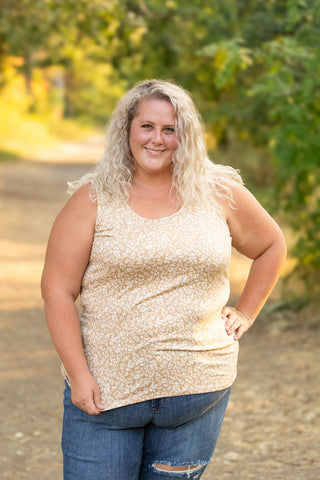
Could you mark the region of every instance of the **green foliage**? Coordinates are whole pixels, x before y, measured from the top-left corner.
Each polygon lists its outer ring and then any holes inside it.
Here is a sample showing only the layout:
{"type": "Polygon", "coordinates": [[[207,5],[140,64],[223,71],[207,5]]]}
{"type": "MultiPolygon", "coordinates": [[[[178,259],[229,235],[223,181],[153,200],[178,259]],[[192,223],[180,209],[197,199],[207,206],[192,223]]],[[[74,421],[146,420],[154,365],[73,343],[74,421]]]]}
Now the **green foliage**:
{"type": "Polygon", "coordinates": [[[0,162],[1,162],[16,160],[18,157],[19,156],[15,154],[9,151],[8,151],[1,149],[0,150],[0,162]]]}
{"type": "Polygon", "coordinates": [[[320,51],[311,45],[302,45],[297,37],[279,39],[264,45],[260,55],[267,69],[250,93],[254,96],[268,95],[267,103],[270,126],[270,144],[274,157],[277,175],[276,180],[277,206],[282,206],[290,223],[299,236],[293,252],[300,261],[295,273],[302,275],[308,288],[317,291],[320,268],[320,140],[319,132],[320,116],[320,51]]]}
{"type": "Polygon", "coordinates": [[[236,74],[241,70],[245,70],[248,66],[252,64],[251,50],[241,45],[244,43],[242,39],[232,38],[233,39],[223,40],[215,44],[211,44],[198,51],[197,54],[209,57],[213,56],[215,70],[214,74],[215,78],[215,85],[220,89],[224,87],[234,87],[236,79],[236,74]]]}
{"type": "MultiPolygon", "coordinates": [[[[303,279],[308,290],[318,291],[320,271],[320,196],[319,191],[320,125],[320,0],[195,0],[188,2],[173,0],[33,0],[0,0],[0,87],[4,93],[7,111],[12,103],[7,88],[23,76],[25,84],[25,97],[22,103],[23,113],[51,111],[56,117],[58,112],[69,117],[84,117],[104,122],[118,98],[126,88],[141,79],[154,77],[174,80],[192,92],[206,123],[211,147],[216,142],[225,148],[241,143],[257,150],[261,165],[252,169],[254,178],[265,184],[269,178],[273,178],[273,201],[276,211],[282,211],[297,238],[293,252],[299,261],[295,272],[303,279]],[[14,79],[5,67],[8,57],[18,58],[14,79]],[[267,148],[272,159],[272,173],[267,159],[267,148]]],[[[246,167],[254,162],[253,157],[242,162],[246,167]]]]}
{"type": "Polygon", "coordinates": [[[293,1],[286,2],[267,2],[264,6],[252,7],[251,14],[241,19],[246,21],[241,25],[242,39],[241,44],[236,37],[211,44],[201,50],[199,54],[212,58],[214,66],[214,80],[216,87],[224,93],[224,98],[233,102],[235,108],[223,108],[238,133],[241,129],[241,123],[245,123],[251,142],[262,144],[268,144],[273,157],[274,171],[274,190],[273,201],[275,209],[284,211],[286,219],[297,235],[297,241],[293,249],[293,253],[299,261],[292,275],[303,279],[307,291],[319,292],[320,264],[320,140],[319,132],[320,118],[320,54],[319,45],[320,1],[293,1]],[[265,11],[267,18],[271,14],[273,28],[269,28],[268,34],[259,38],[249,28],[257,16],[259,8],[265,11]],[[219,61],[219,55],[226,50],[228,45],[228,53],[224,54],[223,61],[219,61]],[[233,117],[233,112],[242,106],[243,110],[233,117]]]}
{"type": "MultiPolygon", "coordinates": [[[[5,61],[8,56],[22,58],[17,73],[24,75],[26,92],[30,99],[29,112],[38,112],[39,108],[35,86],[35,71],[42,69],[48,83],[47,109],[54,108],[57,104],[63,104],[63,115],[67,117],[85,115],[93,120],[105,122],[115,102],[123,92],[123,83],[109,61],[113,58],[105,53],[112,50],[112,42],[116,40],[118,22],[117,17],[118,2],[99,0],[36,0],[32,2],[28,0],[0,0],[0,61],[5,61]],[[61,66],[60,70],[53,70],[51,66],[61,66]]],[[[3,68],[0,72],[0,86],[6,83],[6,73],[3,68]]]]}

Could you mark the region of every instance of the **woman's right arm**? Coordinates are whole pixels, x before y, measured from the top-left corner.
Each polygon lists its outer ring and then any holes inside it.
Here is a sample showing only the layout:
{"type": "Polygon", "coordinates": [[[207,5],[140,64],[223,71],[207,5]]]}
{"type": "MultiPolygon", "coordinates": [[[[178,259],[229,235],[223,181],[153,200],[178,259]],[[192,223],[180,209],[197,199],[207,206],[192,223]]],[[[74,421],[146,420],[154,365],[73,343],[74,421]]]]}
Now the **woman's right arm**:
{"type": "Polygon", "coordinates": [[[41,287],[48,327],[55,347],[62,361],[70,379],[71,385],[72,401],[77,406],[90,414],[99,414],[104,408],[101,402],[99,386],[89,371],[84,353],[81,336],[79,317],[75,302],[80,292],[82,278],[88,264],[93,240],[96,215],[96,203],[89,198],[89,187],[84,185],[70,199],[58,216],[54,224],[49,238],[44,269],[42,276],[41,287]]]}

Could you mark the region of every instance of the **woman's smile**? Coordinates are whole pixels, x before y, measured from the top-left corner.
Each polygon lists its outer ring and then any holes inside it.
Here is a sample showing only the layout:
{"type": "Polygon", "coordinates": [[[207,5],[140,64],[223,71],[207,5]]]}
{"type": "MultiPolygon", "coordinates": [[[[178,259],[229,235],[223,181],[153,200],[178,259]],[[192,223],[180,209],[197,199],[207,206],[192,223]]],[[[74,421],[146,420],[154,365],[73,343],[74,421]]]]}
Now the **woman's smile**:
{"type": "Polygon", "coordinates": [[[129,137],[129,143],[132,155],[136,163],[135,177],[141,176],[168,175],[172,175],[172,159],[178,145],[177,137],[175,129],[176,118],[174,109],[172,105],[169,101],[157,99],[143,101],[139,108],[138,115],[132,120],[129,137]]]}
{"type": "Polygon", "coordinates": [[[152,154],[156,155],[160,154],[165,151],[165,149],[161,150],[156,150],[145,147],[147,151],[151,153],[152,154]]]}

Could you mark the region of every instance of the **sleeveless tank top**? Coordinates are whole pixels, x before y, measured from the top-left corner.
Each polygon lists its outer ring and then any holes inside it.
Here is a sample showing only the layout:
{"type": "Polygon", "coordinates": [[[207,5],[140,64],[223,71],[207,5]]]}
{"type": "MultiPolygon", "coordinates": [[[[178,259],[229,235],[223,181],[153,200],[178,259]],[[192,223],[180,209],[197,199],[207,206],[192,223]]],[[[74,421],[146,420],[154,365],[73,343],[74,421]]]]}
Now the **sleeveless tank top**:
{"type": "Polygon", "coordinates": [[[183,207],[175,214],[159,219],[147,219],[136,214],[127,203],[115,203],[99,197],[94,238],[89,262],[82,281],[80,322],[84,349],[89,368],[99,385],[105,410],[155,398],[209,392],[226,388],[232,384],[236,376],[238,345],[225,331],[224,322],[221,317],[221,309],[227,303],[229,296],[228,268],[231,254],[231,238],[226,221],[213,205],[194,207],[183,207]]]}

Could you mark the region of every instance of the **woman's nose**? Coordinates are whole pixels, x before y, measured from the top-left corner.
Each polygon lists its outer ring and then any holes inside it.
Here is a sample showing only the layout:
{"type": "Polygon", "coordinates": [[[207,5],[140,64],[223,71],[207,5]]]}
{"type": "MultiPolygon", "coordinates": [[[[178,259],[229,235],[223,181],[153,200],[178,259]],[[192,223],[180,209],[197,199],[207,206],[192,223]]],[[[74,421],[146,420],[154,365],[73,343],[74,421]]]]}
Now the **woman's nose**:
{"type": "Polygon", "coordinates": [[[153,143],[160,144],[162,143],[162,133],[160,129],[156,129],[156,127],[153,131],[153,134],[152,139],[153,143]]]}

